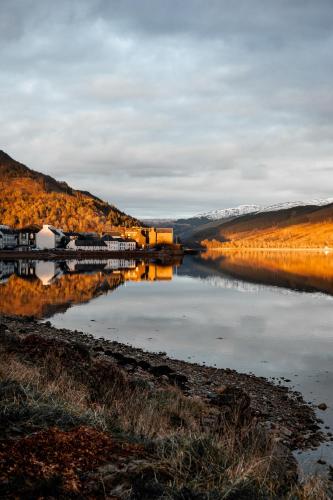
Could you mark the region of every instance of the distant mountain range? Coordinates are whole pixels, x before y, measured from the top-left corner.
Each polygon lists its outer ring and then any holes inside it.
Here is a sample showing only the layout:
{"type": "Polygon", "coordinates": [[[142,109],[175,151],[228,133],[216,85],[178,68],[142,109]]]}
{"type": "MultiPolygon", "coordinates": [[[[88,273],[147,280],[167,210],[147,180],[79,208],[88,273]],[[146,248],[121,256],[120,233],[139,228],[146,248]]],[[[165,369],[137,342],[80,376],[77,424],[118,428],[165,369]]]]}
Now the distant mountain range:
{"type": "Polygon", "coordinates": [[[280,203],[266,206],[254,205],[240,205],[236,207],[217,210],[210,211],[202,214],[198,214],[195,218],[203,218],[211,220],[219,220],[227,218],[236,217],[253,213],[261,213],[270,212],[289,209],[290,208],[301,206],[322,206],[327,205],[333,203],[333,198],[328,198],[326,199],[315,199],[307,201],[296,201],[280,203]]]}
{"type": "Polygon", "coordinates": [[[212,247],[225,247],[229,246],[242,248],[247,247],[274,247],[309,248],[329,246],[333,248],[333,198],[289,202],[267,206],[253,205],[241,205],[237,207],[211,211],[188,218],[174,220],[170,219],[145,221],[158,226],[172,226],[179,239],[192,245],[194,244],[212,247]]]}
{"type": "Polygon", "coordinates": [[[102,232],[108,230],[112,226],[122,225],[126,226],[141,225],[138,220],[122,212],[114,206],[101,200],[88,192],[73,189],[64,182],[60,182],[49,176],[35,171],[16,161],[3,151],[0,150],[0,187],[1,191],[0,204],[0,224],[7,224],[16,228],[32,225],[52,224],[65,230],[80,231],[91,231],[102,232]]]}

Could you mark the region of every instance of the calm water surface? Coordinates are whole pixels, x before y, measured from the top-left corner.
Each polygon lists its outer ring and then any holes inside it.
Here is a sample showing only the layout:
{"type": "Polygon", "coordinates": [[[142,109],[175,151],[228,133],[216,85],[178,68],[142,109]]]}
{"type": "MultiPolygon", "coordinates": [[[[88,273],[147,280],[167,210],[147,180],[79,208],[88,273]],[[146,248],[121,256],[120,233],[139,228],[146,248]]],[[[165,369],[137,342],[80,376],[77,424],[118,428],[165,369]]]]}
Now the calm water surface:
{"type": "MultiPolygon", "coordinates": [[[[54,326],[85,331],[99,337],[116,340],[153,351],[163,351],[176,358],[242,371],[272,378],[277,383],[281,376],[291,381],[282,383],[301,391],[306,400],[318,404],[324,402],[330,407],[325,412],[317,410],[325,426],[333,427],[333,256],[301,253],[297,254],[270,252],[244,253],[208,254],[203,257],[187,257],[182,265],[173,266],[149,265],[132,261],[45,263],[12,263],[13,269],[3,269],[0,287],[0,306],[3,312],[13,312],[19,314],[32,314],[49,319],[54,326]]],[[[318,457],[333,463],[332,443],[322,445],[319,449],[299,456],[301,461],[313,469],[318,457]]]]}

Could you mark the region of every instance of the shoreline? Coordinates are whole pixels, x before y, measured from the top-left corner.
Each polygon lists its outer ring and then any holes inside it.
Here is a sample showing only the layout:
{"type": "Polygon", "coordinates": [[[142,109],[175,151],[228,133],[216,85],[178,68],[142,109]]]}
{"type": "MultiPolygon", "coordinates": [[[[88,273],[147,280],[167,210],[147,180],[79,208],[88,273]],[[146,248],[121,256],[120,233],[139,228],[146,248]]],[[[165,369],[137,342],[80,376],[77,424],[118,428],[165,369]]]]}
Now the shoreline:
{"type": "Polygon", "coordinates": [[[61,250],[40,250],[30,251],[0,250],[0,259],[6,261],[23,259],[26,260],[64,260],[107,259],[131,259],[135,260],[154,259],[159,259],[162,261],[168,261],[183,257],[185,252],[181,251],[163,250],[153,250],[149,251],[145,250],[125,251],[81,251],[61,250]]]}
{"type": "Polygon", "coordinates": [[[322,253],[333,253],[333,248],[330,247],[326,248],[320,247],[312,248],[294,247],[296,248],[290,247],[225,247],[221,248],[220,246],[215,248],[205,248],[203,252],[206,253],[210,251],[217,252],[222,252],[226,251],[231,252],[235,252],[239,251],[244,252],[258,251],[267,252],[299,252],[322,253]]]}
{"type": "Polygon", "coordinates": [[[321,429],[313,407],[305,403],[301,394],[282,386],[276,386],[264,378],[240,373],[230,369],[220,369],[168,358],[165,353],[150,353],[134,347],[81,332],[54,328],[49,321],[42,323],[33,317],[0,316],[0,498],[101,498],[158,500],[165,498],[206,500],[212,497],[221,500],[233,492],[232,498],[327,498],[332,489],[327,478],[310,476],[303,479],[293,451],[313,448],[328,438],[321,429]]]}
{"type": "Polygon", "coordinates": [[[75,330],[60,329],[53,327],[49,321],[43,322],[32,317],[0,316],[1,332],[14,333],[19,332],[19,336],[23,338],[27,335],[32,335],[62,343],[84,345],[93,357],[105,359],[123,369],[129,374],[135,374],[149,380],[157,387],[169,384],[176,386],[187,396],[200,398],[208,405],[220,404],[221,387],[230,389],[249,398],[249,408],[253,417],[267,426],[269,431],[273,431],[277,436],[277,441],[280,441],[291,450],[305,450],[319,445],[330,438],[324,434],[319,425],[322,421],[316,416],[315,407],[305,402],[301,393],[292,390],[286,386],[274,384],[266,378],[240,372],[227,368],[217,368],[171,358],[161,352],[151,352],[125,344],[102,338],[97,339],[93,335],[75,330]]]}

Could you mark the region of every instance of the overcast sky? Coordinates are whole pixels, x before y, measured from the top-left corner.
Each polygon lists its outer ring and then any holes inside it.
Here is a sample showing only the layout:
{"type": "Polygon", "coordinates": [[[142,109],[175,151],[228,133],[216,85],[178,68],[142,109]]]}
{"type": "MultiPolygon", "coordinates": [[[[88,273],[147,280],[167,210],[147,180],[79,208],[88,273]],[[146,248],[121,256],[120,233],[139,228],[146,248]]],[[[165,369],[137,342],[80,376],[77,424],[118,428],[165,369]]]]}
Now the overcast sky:
{"type": "Polygon", "coordinates": [[[333,0],[56,0],[0,0],[0,147],[16,159],[35,169],[66,181],[74,187],[89,190],[135,216],[180,216],[247,203],[269,204],[283,201],[333,196],[333,0]]]}

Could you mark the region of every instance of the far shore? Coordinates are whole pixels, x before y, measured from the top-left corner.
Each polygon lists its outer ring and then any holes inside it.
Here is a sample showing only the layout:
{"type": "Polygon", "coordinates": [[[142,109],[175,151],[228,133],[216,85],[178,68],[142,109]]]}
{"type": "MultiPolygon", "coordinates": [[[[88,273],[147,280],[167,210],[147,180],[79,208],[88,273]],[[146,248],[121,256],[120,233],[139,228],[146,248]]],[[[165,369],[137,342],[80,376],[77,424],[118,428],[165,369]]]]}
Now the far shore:
{"type": "Polygon", "coordinates": [[[204,250],[205,252],[214,251],[222,252],[226,251],[231,252],[239,251],[246,252],[258,251],[267,252],[300,252],[325,253],[329,253],[333,252],[333,248],[329,247],[325,248],[321,247],[312,248],[290,247],[222,247],[224,248],[218,247],[212,248],[205,248],[204,250]]]}
{"type": "Polygon", "coordinates": [[[57,249],[53,250],[30,250],[25,251],[9,250],[0,250],[0,259],[9,261],[12,260],[24,259],[29,260],[54,260],[59,259],[64,260],[109,259],[159,259],[163,261],[168,261],[171,259],[182,257],[185,252],[181,250],[165,249],[157,250],[153,249],[149,250],[147,249],[143,250],[125,251],[74,251],[62,249],[57,249]]]}

